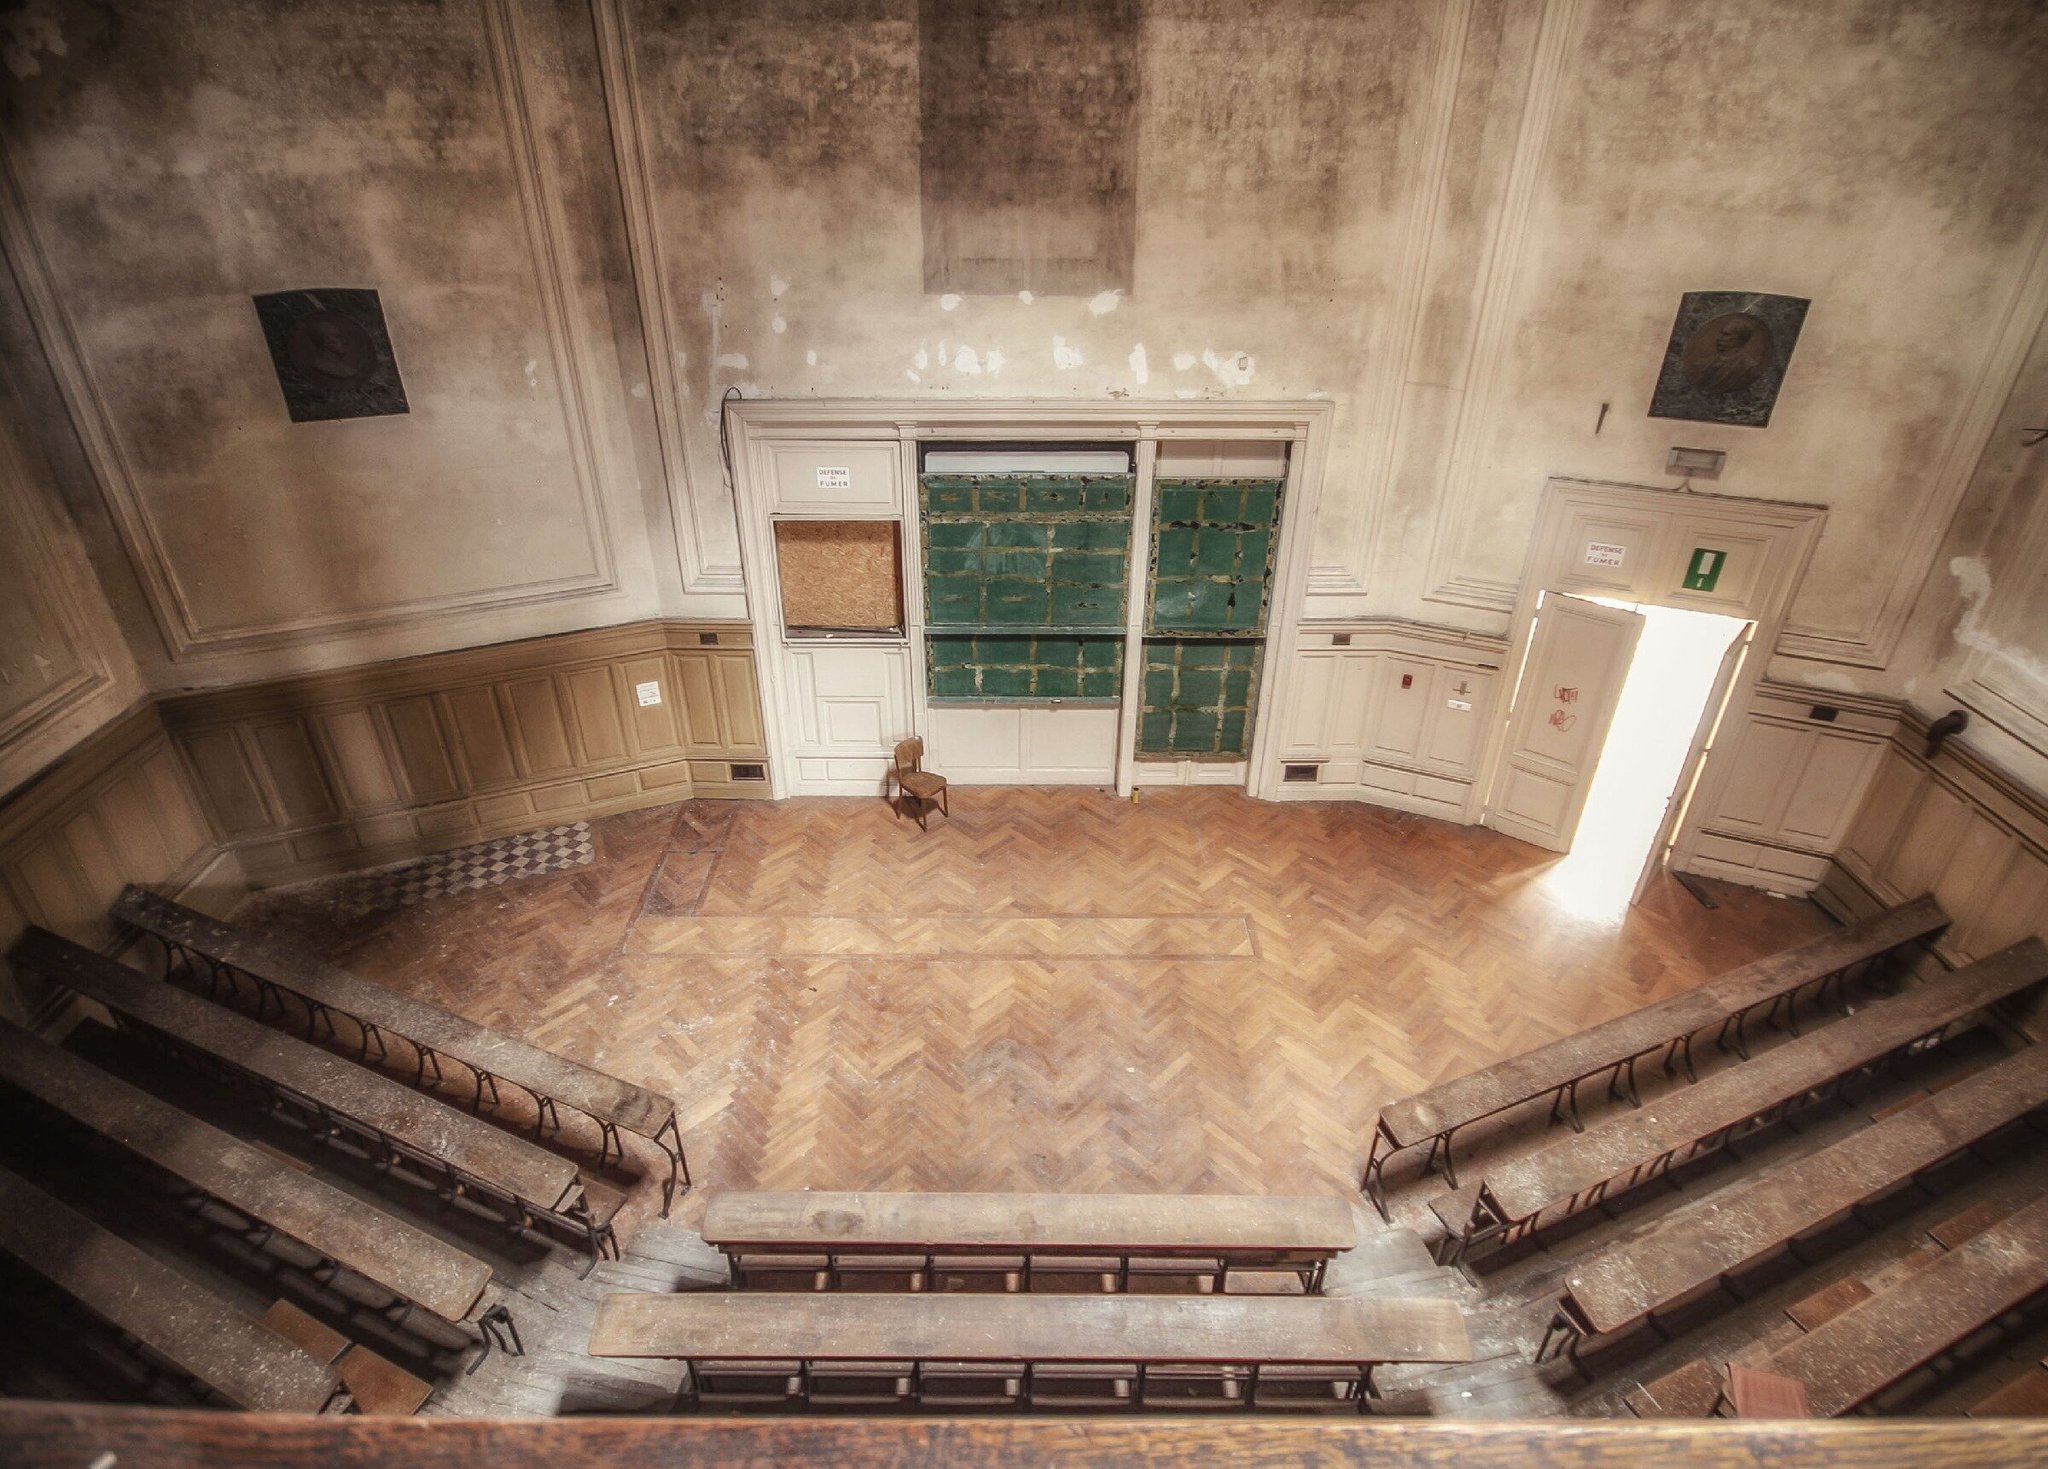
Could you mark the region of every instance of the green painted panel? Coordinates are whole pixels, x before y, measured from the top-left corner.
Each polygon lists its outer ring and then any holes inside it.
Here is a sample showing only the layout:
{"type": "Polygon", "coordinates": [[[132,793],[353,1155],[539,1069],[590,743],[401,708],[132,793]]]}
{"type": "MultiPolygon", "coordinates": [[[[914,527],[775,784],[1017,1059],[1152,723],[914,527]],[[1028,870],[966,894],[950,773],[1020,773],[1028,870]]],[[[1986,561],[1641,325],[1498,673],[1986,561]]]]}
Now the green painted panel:
{"type": "Polygon", "coordinates": [[[1273,480],[1211,479],[1207,480],[1161,480],[1156,487],[1148,631],[1258,636],[1263,634],[1272,576],[1281,482],[1273,480]]]}
{"type": "Polygon", "coordinates": [[[1004,626],[1056,628],[1122,627],[1132,531],[1130,521],[1131,475],[926,475],[921,478],[927,625],[935,629],[1004,626]]]}
{"type": "Polygon", "coordinates": [[[1121,694],[1123,644],[1120,637],[1054,636],[1018,637],[932,633],[927,637],[927,683],[932,701],[1039,702],[1050,699],[1118,700],[1121,694]]]}
{"type": "Polygon", "coordinates": [[[1243,639],[1165,639],[1145,640],[1141,711],[1137,748],[1139,755],[1157,758],[1240,758],[1247,754],[1263,650],[1260,642],[1243,639]]]}

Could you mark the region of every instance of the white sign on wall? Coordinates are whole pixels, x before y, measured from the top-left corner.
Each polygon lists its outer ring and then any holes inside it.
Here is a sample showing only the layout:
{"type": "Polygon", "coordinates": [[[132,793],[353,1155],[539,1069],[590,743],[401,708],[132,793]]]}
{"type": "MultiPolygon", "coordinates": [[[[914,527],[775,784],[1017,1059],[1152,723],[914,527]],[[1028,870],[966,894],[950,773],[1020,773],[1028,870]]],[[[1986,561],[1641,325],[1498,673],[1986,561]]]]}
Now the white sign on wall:
{"type": "Polygon", "coordinates": [[[1586,544],[1583,560],[1586,565],[1604,567],[1620,567],[1624,562],[1626,547],[1620,544],[1606,543],[1594,541],[1586,544]]]}
{"type": "Polygon", "coordinates": [[[851,488],[851,470],[847,467],[821,467],[815,468],[817,489],[826,490],[843,490],[851,488]]]}
{"type": "Polygon", "coordinates": [[[635,686],[637,700],[640,707],[649,707],[661,704],[661,689],[658,681],[639,682],[635,686]]]}

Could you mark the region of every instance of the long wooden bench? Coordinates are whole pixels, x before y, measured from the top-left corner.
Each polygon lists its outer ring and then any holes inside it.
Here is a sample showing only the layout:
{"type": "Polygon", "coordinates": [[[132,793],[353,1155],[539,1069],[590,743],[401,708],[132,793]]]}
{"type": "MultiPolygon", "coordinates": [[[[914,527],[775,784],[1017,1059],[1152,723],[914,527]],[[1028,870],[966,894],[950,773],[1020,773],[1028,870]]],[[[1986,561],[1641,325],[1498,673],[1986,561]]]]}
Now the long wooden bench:
{"type": "Polygon", "coordinates": [[[588,1347],[592,1356],[679,1359],[690,1364],[682,1401],[825,1401],[816,1390],[933,1407],[998,1402],[1047,1406],[1070,1401],[1078,1384],[1094,1389],[1102,1401],[1200,1406],[1354,1405],[1364,1412],[1375,1366],[1390,1362],[1469,1362],[1471,1345],[1457,1304],[1447,1300],[1308,1297],[956,1296],[704,1292],[677,1294],[614,1294],[601,1300],[588,1347]]]}
{"type": "Polygon", "coordinates": [[[1881,1293],[1845,1311],[1774,1353],[1761,1368],[1805,1383],[1814,1414],[1830,1417],[1849,1412],[2048,1288],[2048,1199],[2042,1199],[2000,1221],[1881,1293]]]}
{"type": "Polygon", "coordinates": [[[1035,1261],[1101,1260],[1121,1288],[1136,1274],[1197,1272],[1223,1294],[1232,1270],[1293,1271],[1310,1294],[1318,1291],[1328,1260],[1358,1242],[1349,1205],[1332,1196],[1303,1197],[773,1192],[718,1191],[708,1198],[701,1233],[729,1256],[735,1285],[745,1285],[750,1260],[820,1259],[827,1283],[836,1285],[843,1266],[892,1261],[924,1289],[953,1265],[985,1269],[992,1256],[1028,1290],[1035,1261]]]}
{"type": "Polygon", "coordinates": [[[1818,995],[1832,986],[1839,993],[1851,977],[1881,963],[1906,946],[1938,933],[1949,921],[1932,897],[1928,896],[1726,973],[1710,982],[1397,1102],[1381,1111],[1360,1186],[1386,1218],[1383,1168],[1396,1153],[1427,1144],[1424,1172],[1439,1168],[1453,1188],[1459,1185],[1449,1146],[1457,1130],[1527,1103],[1551,1098],[1553,1119],[1564,1117],[1579,1131],[1578,1088],[1589,1079],[1610,1075],[1609,1092],[1636,1102],[1635,1067],[1642,1058],[1663,1051],[1667,1073],[1678,1067],[1695,1076],[1691,1048],[1694,1037],[1712,1028],[1747,1055],[1744,1023],[1760,1010],[1773,1017],[1782,1010],[1789,1020],[1799,993],[1811,986],[1818,995]]]}
{"type": "Polygon", "coordinates": [[[372,1045],[385,1055],[384,1034],[396,1035],[415,1050],[415,1084],[423,1082],[429,1067],[440,1080],[439,1057],[451,1058],[472,1073],[474,1107],[480,1107],[487,1087],[494,1098],[500,1079],[525,1090],[535,1103],[537,1128],[551,1122],[559,1126],[558,1106],[589,1116],[601,1129],[600,1165],[615,1151],[624,1158],[621,1129],[645,1138],[660,1148],[669,1164],[662,1215],[691,1183],[672,1099],[498,1032],[428,1002],[405,996],[292,948],[250,935],[133,884],[123,891],[111,911],[117,919],[155,937],[165,948],[168,964],[181,954],[204,961],[209,979],[245,976],[257,995],[259,1014],[270,1001],[284,1009],[281,993],[293,995],[306,1010],[308,1032],[323,1021],[332,1034],[334,1012],[344,1015],[358,1026],[364,1057],[372,1045]]]}
{"type": "Polygon", "coordinates": [[[1563,1300],[1538,1353],[1539,1361],[1554,1349],[1624,1330],[1775,1254],[1809,1232],[1891,1191],[2041,1107],[2048,1107],[2048,1047],[2031,1046],[1811,1155],[1772,1168],[1726,1196],[1676,1213],[1642,1235],[1576,1264],[1566,1277],[1563,1300]]]}
{"type": "Polygon", "coordinates": [[[1816,1096],[1824,1095],[1885,1059],[1944,1034],[1952,1027],[2048,978],[2048,945],[2032,937],[1986,959],[1913,989],[1874,1002],[1853,1014],[1660,1099],[1654,1106],[1628,1114],[1487,1172],[1463,1230],[1448,1237],[1445,1260],[1460,1260],[1476,1245],[1517,1238],[1660,1175],[1674,1164],[1710,1150],[1816,1096]]]}
{"type": "Polygon", "coordinates": [[[163,983],[39,928],[31,928],[10,952],[10,960],[105,1006],[119,1021],[139,1027],[228,1076],[246,1078],[305,1117],[322,1134],[347,1133],[387,1167],[406,1167],[436,1185],[445,1196],[494,1206],[505,1222],[518,1229],[546,1224],[581,1239],[595,1260],[610,1246],[609,1220],[594,1217],[573,1160],[563,1158],[464,1111],[169,984],[163,983]]]}
{"type": "Polygon", "coordinates": [[[318,1413],[334,1402],[342,1385],[336,1373],[291,1342],[235,1309],[232,1305],[10,1171],[0,1167],[0,1248],[184,1374],[235,1407],[256,1411],[318,1413]]]}

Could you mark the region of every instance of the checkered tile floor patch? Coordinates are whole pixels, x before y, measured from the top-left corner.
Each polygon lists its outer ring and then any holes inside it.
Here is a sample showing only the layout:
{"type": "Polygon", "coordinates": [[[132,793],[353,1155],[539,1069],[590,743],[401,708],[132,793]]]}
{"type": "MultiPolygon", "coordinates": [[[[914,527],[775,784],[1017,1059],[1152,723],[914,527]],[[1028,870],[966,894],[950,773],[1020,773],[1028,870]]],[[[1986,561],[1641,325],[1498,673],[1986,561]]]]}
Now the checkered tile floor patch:
{"type": "Polygon", "coordinates": [[[344,905],[366,910],[409,905],[427,899],[482,889],[514,879],[553,873],[593,863],[594,850],[589,822],[576,823],[508,837],[333,880],[332,896],[344,905]]]}

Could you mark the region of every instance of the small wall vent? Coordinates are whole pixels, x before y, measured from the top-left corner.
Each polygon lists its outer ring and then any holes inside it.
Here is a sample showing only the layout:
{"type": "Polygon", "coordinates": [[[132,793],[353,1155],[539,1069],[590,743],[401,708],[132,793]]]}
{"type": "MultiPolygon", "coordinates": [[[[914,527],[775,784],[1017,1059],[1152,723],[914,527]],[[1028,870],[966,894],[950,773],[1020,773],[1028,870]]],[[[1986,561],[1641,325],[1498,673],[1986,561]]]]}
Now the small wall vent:
{"type": "Polygon", "coordinates": [[[699,645],[718,645],[720,641],[720,635],[716,632],[699,632],[698,637],[699,645]]]}
{"type": "Polygon", "coordinates": [[[1319,779],[1320,765],[1311,763],[1283,765],[1283,783],[1316,783],[1319,779]]]}
{"type": "Polygon", "coordinates": [[[766,779],[765,765],[757,763],[734,763],[729,765],[730,779],[735,782],[748,781],[760,782],[766,779]]]}
{"type": "Polygon", "coordinates": [[[1353,634],[1348,633],[1336,633],[1331,636],[1331,646],[1336,647],[1351,647],[1353,634]]]}

